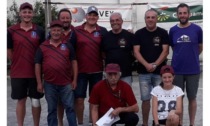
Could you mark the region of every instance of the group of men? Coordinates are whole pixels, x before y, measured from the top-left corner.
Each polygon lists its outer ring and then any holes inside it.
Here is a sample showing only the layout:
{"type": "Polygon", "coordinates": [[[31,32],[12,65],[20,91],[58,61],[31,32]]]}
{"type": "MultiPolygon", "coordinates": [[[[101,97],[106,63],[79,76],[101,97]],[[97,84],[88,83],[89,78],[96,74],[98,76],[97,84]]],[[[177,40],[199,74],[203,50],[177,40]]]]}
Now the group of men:
{"type": "MultiPolygon", "coordinates": [[[[17,99],[16,113],[18,126],[23,126],[26,109],[26,100],[28,96],[31,98],[33,119],[34,119],[34,126],[38,126],[40,121],[41,107],[39,99],[45,96],[48,106],[48,115],[47,120],[49,126],[63,126],[63,115],[65,110],[68,122],[72,126],[83,125],[84,101],[86,97],[87,88],[89,85],[90,122],[94,126],[96,125],[96,121],[106,113],[111,107],[114,108],[110,116],[114,117],[118,115],[121,119],[113,124],[124,124],[127,126],[134,126],[138,124],[139,119],[136,113],[139,111],[138,103],[132,90],[132,64],[136,59],[138,62],[137,71],[139,74],[139,82],[142,105],[142,126],[147,126],[149,117],[150,107],[151,91],[154,86],[159,85],[161,81],[160,72],[160,68],[166,64],[169,51],[169,46],[171,46],[173,51],[172,61],[172,65],[175,71],[175,79],[174,84],[187,91],[187,96],[189,100],[189,113],[190,125],[194,125],[196,110],[196,97],[200,72],[199,61],[199,55],[202,51],[202,29],[196,25],[189,22],[190,14],[190,10],[188,5],[183,3],[177,7],[177,17],[180,23],[171,28],[169,33],[162,28],[156,26],[157,22],[157,12],[151,8],[145,12],[145,19],[146,27],[138,30],[134,34],[122,28],[123,22],[122,15],[115,11],[110,17],[110,24],[112,29],[108,32],[105,28],[97,24],[99,17],[98,9],[94,6],[90,6],[87,10],[86,17],[86,22],[79,26],[75,27],[71,25],[72,16],[70,11],[64,8],[59,11],[58,18],[50,23],[50,32],[47,39],[45,39],[44,31],[38,26],[32,23],[33,13],[33,6],[27,2],[20,5],[20,14],[21,22],[8,28],[7,41],[7,47],[8,57],[11,61],[11,75],[12,99],[17,99]],[[105,79],[103,80],[103,74],[105,79]]],[[[180,115],[180,125],[182,125],[182,115],[180,115]]]]}

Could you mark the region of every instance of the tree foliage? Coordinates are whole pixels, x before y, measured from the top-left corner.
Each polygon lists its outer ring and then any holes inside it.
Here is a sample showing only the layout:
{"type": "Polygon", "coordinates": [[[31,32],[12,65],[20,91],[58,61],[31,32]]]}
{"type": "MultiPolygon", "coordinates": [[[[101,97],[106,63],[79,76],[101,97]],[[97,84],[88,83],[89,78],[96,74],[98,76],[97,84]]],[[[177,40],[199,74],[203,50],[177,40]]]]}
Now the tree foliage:
{"type": "Polygon", "coordinates": [[[14,0],[13,3],[7,10],[7,27],[8,27],[18,22],[19,22],[18,7],[16,2],[14,0]]]}
{"type": "MultiPolygon", "coordinates": [[[[36,1],[33,6],[34,10],[34,17],[32,21],[38,25],[44,28],[45,28],[45,11],[44,4],[40,1],[36,1]]],[[[20,21],[19,14],[19,7],[18,7],[16,2],[14,0],[13,3],[10,7],[7,8],[7,27],[8,27],[19,22],[20,21]]],[[[57,8],[57,6],[52,4],[51,9],[52,20],[56,19],[58,13],[57,8]]]]}

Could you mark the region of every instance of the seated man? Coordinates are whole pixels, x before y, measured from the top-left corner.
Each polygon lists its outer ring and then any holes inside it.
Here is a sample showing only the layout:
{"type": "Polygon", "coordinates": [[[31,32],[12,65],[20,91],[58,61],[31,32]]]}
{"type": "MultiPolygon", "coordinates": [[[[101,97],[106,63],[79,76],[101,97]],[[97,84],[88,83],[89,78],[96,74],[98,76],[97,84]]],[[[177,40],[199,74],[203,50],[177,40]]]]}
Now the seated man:
{"type": "Polygon", "coordinates": [[[137,114],[135,113],[139,111],[139,108],[135,97],[133,92],[131,88],[126,82],[119,80],[121,75],[120,68],[121,67],[117,64],[107,64],[106,68],[105,69],[105,79],[97,83],[94,87],[91,93],[90,97],[89,102],[91,106],[91,116],[93,124],[93,126],[97,126],[96,124],[97,120],[105,114],[111,107],[114,109],[111,113],[110,117],[114,117],[119,115],[120,119],[120,120],[114,123],[113,125],[118,124],[125,124],[125,126],[136,126],[138,123],[139,119],[137,114]]]}

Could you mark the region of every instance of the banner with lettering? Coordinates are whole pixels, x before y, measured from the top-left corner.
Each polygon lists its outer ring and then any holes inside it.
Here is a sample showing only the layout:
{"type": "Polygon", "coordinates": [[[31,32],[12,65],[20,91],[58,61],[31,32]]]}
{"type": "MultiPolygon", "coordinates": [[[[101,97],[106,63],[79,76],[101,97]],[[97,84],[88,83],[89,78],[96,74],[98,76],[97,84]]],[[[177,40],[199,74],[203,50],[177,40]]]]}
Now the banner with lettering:
{"type": "MultiPolygon", "coordinates": [[[[157,25],[166,29],[167,30],[168,30],[173,26],[179,22],[177,18],[176,7],[180,4],[178,3],[149,3],[148,6],[148,8],[152,8],[156,10],[157,10],[158,14],[158,23],[157,25]]],[[[189,5],[190,9],[191,16],[189,20],[194,23],[195,23],[201,27],[203,27],[203,7],[202,2],[198,1],[194,2],[185,3],[189,5]]]]}
{"type": "MultiPolygon", "coordinates": [[[[111,14],[115,12],[117,12],[121,13],[123,20],[123,28],[127,29],[131,29],[132,27],[131,21],[132,13],[132,9],[131,5],[110,5],[107,4],[103,5],[94,5],[98,8],[99,16],[98,24],[102,26],[107,28],[109,31],[111,28],[109,20],[111,14]]],[[[85,15],[88,7],[93,5],[84,5],[73,4],[69,5],[65,5],[65,8],[69,8],[72,14],[72,23],[75,27],[76,26],[80,25],[85,22],[85,15]]]]}

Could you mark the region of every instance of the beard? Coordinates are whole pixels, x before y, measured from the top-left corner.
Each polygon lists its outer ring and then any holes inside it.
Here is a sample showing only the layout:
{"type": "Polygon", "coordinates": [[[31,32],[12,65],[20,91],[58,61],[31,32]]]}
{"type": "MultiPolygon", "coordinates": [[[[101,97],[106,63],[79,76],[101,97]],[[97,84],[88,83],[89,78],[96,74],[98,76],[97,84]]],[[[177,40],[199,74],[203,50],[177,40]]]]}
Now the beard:
{"type": "Polygon", "coordinates": [[[70,24],[68,23],[64,23],[63,28],[64,30],[68,30],[70,28],[70,24]]]}
{"type": "Polygon", "coordinates": [[[187,19],[183,20],[179,19],[180,24],[184,25],[188,23],[189,19],[187,19]]]}
{"type": "Polygon", "coordinates": [[[67,30],[69,30],[70,26],[66,27],[64,27],[62,28],[66,31],[67,30]]]}

